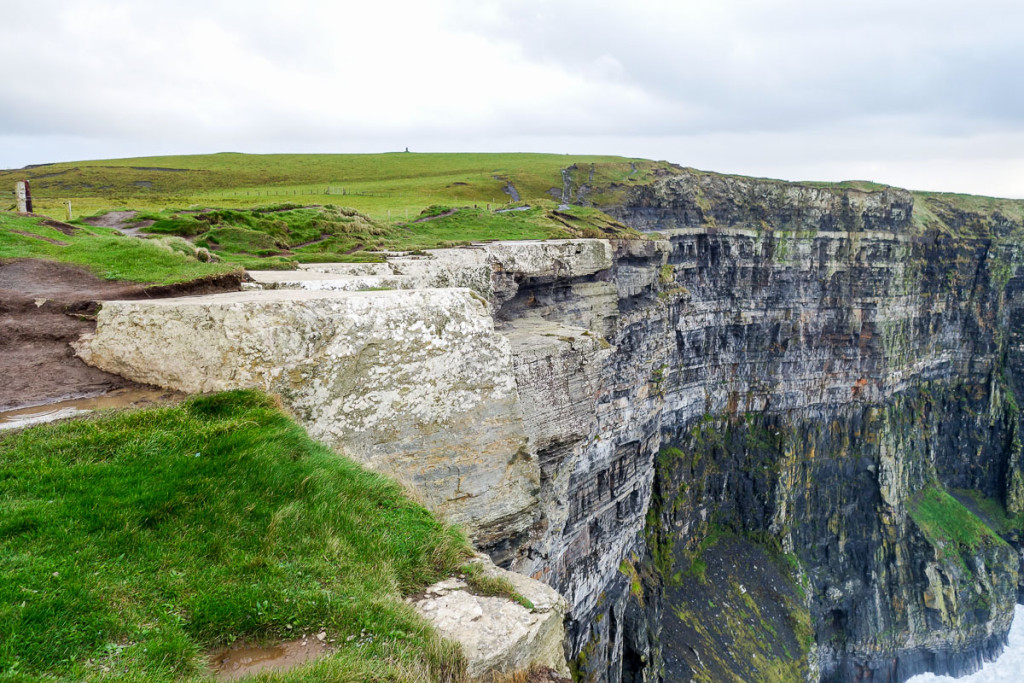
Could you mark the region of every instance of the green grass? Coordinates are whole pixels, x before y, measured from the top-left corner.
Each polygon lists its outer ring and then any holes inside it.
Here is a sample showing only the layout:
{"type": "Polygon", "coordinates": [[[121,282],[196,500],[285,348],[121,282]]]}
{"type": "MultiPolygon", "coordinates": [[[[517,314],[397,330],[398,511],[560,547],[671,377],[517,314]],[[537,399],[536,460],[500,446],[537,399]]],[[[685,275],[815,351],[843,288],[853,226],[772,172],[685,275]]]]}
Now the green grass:
{"type": "Polygon", "coordinates": [[[300,263],[384,260],[375,250],[405,251],[460,245],[479,241],[584,237],[635,237],[639,235],[595,209],[577,207],[561,210],[537,206],[520,211],[494,212],[478,208],[427,207],[422,215],[430,220],[399,224],[380,222],[353,209],[331,206],[275,205],[248,209],[219,209],[200,212],[173,210],[140,213],[135,219],[156,221],[142,231],[157,239],[129,238],[112,229],[79,224],[71,236],[45,224],[42,219],[0,212],[0,258],[46,258],[84,265],[103,278],[165,284],[234,271],[240,269],[293,269],[300,263]],[[208,253],[219,263],[207,263],[208,253]]]}
{"type": "Polygon", "coordinates": [[[518,592],[510,581],[500,576],[490,576],[485,574],[480,564],[470,563],[462,566],[460,570],[471,592],[476,595],[505,597],[516,602],[527,609],[531,610],[535,607],[532,602],[518,592]]]}
{"type": "Polygon", "coordinates": [[[52,227],[41,224],[40,219],[0,212],[0,260],[15,258],[42,258],[85,266],[101,278],[157,284],[167,284],[192,280],[203,277],[224,274],[238,270],[238,266],[222,263],[204,263],[197,258],[195,249],[182,240],[143,240],[119,235],[114,230],[102,228],[80,228],[72,235],[67,235],[52,227]]]}
{"type": "Polygon", "coordinates": [[[105,680],[102,665],[128,672],[127,681],[202,680],[206,677],[204,651],[234,642],[276,640],[325,629],[340,647],[339,655],[279,680],[459,680],[465,664],[454,646],[441,641],[401,598],[458,569],[469,551],[464,539],[404,496],[398,485],[313,442],[266,397],[252,391],[195,397],[180,405],[41,426],[0,436],[0,672],[0,681],[28,681],[49,675],[64,680],[105,680]],[[373,635],[373,644],[358,648],[345,639],[364,630],[373,635]]]}
{"type": "Polygon", "coordinates": [[[932,485],[924,488],[913,496],[908,506],[910,516],[930,541],[943,546],[952,545],[959,550],[973,550],[984,544],[1005,543],[1000,537],[974,514],[947,492],[936,485],[932,485]]]}
{"type": "MultiPolygon", "coordinates": [[[[164,210],[190,208],[247,209],[286,202],[300,206],[330,204],[349,207],[389,229],[412,221],[430,206],[447,206],[488,211],[508,204],[511,198],[503,190],[511,182],[523,203],[551,210],[562,200],[566,179],[573,204],[586,204],[599,210],[621,205],[632,189],[668,175],[691,173],[703,178],[738,179],[766,184],[773,201],[784,203],[792,187],[816,187],[840,191],[875,192],[888,186],[864,180],[836,182],[789,182],[764,178],[748,178],[681,167],[667,162],[609,156],[503,153],[279,154],[275,155],[221,154],[62,162],[28,169],[0,171],[0,187],[12,187],[15,180],[28,179],[32,184],[36,212],[64,220],[66,201],[71,201],[76,217],[116,209],[164,210]]],[[[968,237],[1018,235],[1024,219],[1024,201],[928,192],[914,192],[914,228],[968,237]]],[[[422,245],[441,244],[452,240],[429,236],[414,243],[422,245]]],[[[694,200],[706,210],[712,208],[699,189],[694,200]]],[[[480,237],[458,237],[456,242],[480,237]]],[[[538,235],[551,227],[539,226],[538,235]]],[[[737,197],[741,204],[750,198],[737,197]]]]}
{"type": "Polygon", "coordinates": [[[964,501],[966,505],[971,506],[993,531],[1003,536],[1018,535],[1024,533],[1024,512],[1014,515],[1008,514],[1004,506],[999,500],[982,495],[979,491],[971,489],[955,489],[954,493],[959,500],[964,501]]]}
{"type": "Polygon", "coordinates": [[[338,204],[352,207],[379,220],[401,221],[414,218],[423,208],[438,204],[485,207],[506,204],[510,197],[502,189],[511,181],[524,201],[553,200],[563,187],[562,169],[568,169],[574,189],[585,183],[593,186],[592,197],[599,206],[604,195],[615,195],[617,185],[649,181],[655,174],[672,168],[668,163],[618,157],[542,154],[431,154],[409,153],[373,154],[300,154],[256,155],[225,153],[220,154],[67,162],[14,171],[0,171],[0,186],[12,186],[16,180],[30,179],[37,212],[64,219],[65,202],[70,199],[77,216],[124,207],[150,209],[196,206],[249,207],[284,201],[313,204],[338,204]]]}

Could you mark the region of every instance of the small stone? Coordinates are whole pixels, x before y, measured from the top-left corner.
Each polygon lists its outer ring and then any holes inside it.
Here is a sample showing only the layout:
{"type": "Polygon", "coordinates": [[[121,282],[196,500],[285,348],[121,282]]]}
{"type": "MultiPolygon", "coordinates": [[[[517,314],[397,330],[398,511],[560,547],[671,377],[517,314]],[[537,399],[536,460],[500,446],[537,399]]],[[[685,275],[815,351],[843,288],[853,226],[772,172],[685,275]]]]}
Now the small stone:
{"type": "Polygon", "coordinates": [[[321,631],[321,632],[317,634],[317,639],[323,642],[326,638],[326,632],[321,631]]]}

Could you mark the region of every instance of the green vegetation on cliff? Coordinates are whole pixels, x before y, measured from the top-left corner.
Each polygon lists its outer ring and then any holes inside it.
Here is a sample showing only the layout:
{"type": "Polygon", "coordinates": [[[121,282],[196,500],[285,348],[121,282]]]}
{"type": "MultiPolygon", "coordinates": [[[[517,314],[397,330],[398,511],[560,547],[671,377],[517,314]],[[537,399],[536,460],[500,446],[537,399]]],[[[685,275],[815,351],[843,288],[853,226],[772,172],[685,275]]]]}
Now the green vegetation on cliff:
{"type": "Polygon", "coordinates": [[[205,680],[208,676],[206,652],[232,643],[276,641],[324,631],[338,649],[337,654],[274,680],[414,681],[459,679],[465,666],[457,647],[443,641],[401,598],[460,568],[469,550],[464,539],[404,496],[398,485],[315,443],[268,398],[252,391],[195,397],[180,405],[46,425],[0,436],[0,643],[0,681],[29,681],[51,676],[64,680],[102,680],[114,675],[140,681],[205,680]]]}
{"type": "Polygon", "coordinates": [[[1003,543],[1002,539],[987,525],[959,501],[936,484],[924,488],[911,498],[908,508],[911,517],[933,545],[939,548],[954,547],[958,552],[973,551],[983,544],[1003,543]]]}
{"type": "Polygon", "coordinates": [[[758,421],[753,413],[718,420],[708,414],[694,423],[678,446],[663,446],[657,460],[656,486],[645,529],[650,558],[649,571],[657,576],[671,620],[663,623],[663,645],[686,664],[693,681],[748,681],[796,682],[806,680],[808,673],[807,655],[814,641],[803,573],[796,556],[783,552],[776,537],[768,533],[745,530],[721,513],[693,522],[684,536],[675,522],[701,503],[708,477],[714,477],[728,453],[742,454],[744,476],[759,477],[772,476],[772,468],[763,466],[763,459],[778,458],[789,434],[758,421]]]}

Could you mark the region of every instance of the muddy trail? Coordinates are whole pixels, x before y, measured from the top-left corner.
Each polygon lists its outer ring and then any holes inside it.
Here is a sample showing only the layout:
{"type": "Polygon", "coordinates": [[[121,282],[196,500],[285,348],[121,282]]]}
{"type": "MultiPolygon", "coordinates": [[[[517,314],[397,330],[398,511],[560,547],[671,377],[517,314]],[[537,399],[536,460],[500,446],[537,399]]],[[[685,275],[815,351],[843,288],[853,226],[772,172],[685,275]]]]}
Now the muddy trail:
{"type": "Polygon", "coordinates": [[[125,282],[106,281],[79,267],[44,260],[20,259],[0,262],[0,411],[43,405],[65,400],[99,395],[121,388],[136,388],[140,386],[123,378],[92,368],[76,357],[70,343],[95,329],[94,315],[103,300],[151,298],[204,294],[240,290],[241,275],[226,275],[181,284],[155,287],[125,282]]]}

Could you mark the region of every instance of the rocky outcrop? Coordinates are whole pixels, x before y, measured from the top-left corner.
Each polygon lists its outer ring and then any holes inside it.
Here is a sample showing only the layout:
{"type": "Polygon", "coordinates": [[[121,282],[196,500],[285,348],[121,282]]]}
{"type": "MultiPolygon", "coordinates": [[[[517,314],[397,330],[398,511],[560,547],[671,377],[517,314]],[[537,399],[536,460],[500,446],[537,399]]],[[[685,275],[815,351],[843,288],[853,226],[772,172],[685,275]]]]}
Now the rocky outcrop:
{"type": "Polygon", "coordinates": [[[453,577],[428,587],[422,596],[413,601],[416,610],[433,625],[442,636],[461,645],[467,660],[467,672],[472,680],[489,680],[496,674],[511,674],[528,671],[536,667],[544,667],[562,676],[568,676],[569,672],[563,648],[566,602],[557,592],[544,584],[515,573],[499,569],[485,557],[476,561],[483,576],[505,582],[514,591],[514,595],[489,596],[476,594],[472,586],[463,579],[453,577]]]}
{"type": "Polygon", "coordinates": [[[464,288],[410,291],[340,292],[282,290],[136,302],[107,302],[99,314],[97,333],[79,344],[79,353],[89,363],[135,380],[187,392],[202,392],[255,387],[280,395],[288,408],[315,436],[410,486],[428,506],[467,527],[480,545],[525,530],[535,521],[540,469],[529,451],[514,381],[510,343],[498,334],[481,298],[464,288]]]}
{"type": "Polygon", "coordinates": [[[567,650],[580,677],[601,682],[751,678],[736,657],[707,658],[708,651],[749,652],[782,677],[899,681],[919,670],[967,672],[1000,649],[1018,592],[1019,541],[1003,528],[999,538],[971,512],[979,504],[1024,511],[1020,419],[1016,401],[1023,369],[1024,278],[1020,277],[1022,225],[993,219],[999,230],[973,234],[961,213],[958,227],[915,220],[913,195],[899,189],[826,188],[685,172],[630,190],[614,215],[636,227],[660,230],[659,240],[505,243],[388,259],[388,263],[320,265],[315,273],[256,276],[271,291],[185,301],[112,303],[100,311],[97,335],[80,347],[92,363],[165,386],[194,374],[192,390],[246,384],[277,391],[316,435],[411,483],[432,507],[470,526],[475,540],[500,565],[543,580],[568,601],[567,650]],[[705,565],[728,587],[715,595],[750,616],[729,628],[703,628],[721,610],[697,611],[688,591],[701,585],[705,565]],[[717,542],[779,566],[751,572],[728,567],[717,542]],[[746,601],[753,594],[776,605],[759,613],[746,601]],[[349,291],[401,286],[402,291],[349,291]]]}
{"type": "Polygon", "coordinates": [[[683,228],[705,228],[740,227],[797,232],[868,232],[877,231],[909,233],[913,226],[912,216],[914,200],[910,192],[897,188],[885,187],[873,190],[829,187],[683,170],[657,182],[633,189],[623,203],[607,208],[608,213],[634,228],[645,230],[667,230],[683,228]]]}

